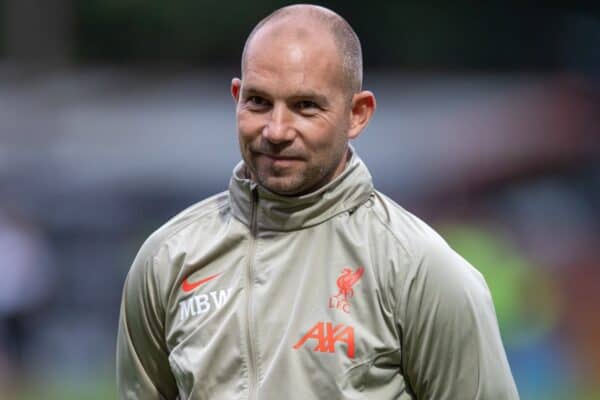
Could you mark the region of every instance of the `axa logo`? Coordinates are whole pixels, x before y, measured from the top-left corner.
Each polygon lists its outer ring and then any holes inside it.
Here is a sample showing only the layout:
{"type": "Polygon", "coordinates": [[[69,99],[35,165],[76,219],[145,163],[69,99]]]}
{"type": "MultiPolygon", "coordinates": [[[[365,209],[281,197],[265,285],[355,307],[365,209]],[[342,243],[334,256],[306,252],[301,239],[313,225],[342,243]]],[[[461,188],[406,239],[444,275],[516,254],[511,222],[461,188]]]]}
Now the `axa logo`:
{"type": "Polygon", "coordinates": [[[337,343],[345,344],[346,353],[349,358],[354,358],[355,353],[354,330],[352,326],[341,324],[334,325],[332,322],[318,322],[292,347],[296,350],[304,346],[305,343],[310,340],[311,344],[315,344],[311,351],[318,352],[335,353],[337,343]]]}
{"type": "Polygon", "coordinates": [[[338,293],[329,298],[329,308],[338,309],[348,313],[350,312],[350,306],[349,299],[354,296],[353,286],[360,280],[364,272],[364,267],[358,267],[355,272],[350,268],[345,267],[342,271],[336,282],[338,289],[338,293]]]}
{"type": "MultiPolygon", "coordinates": [[[[180,301],[179,305],[180,311],[180,317],[181,321],[187,320],[189,318],[208,313],[212,310],[222,308],[231,296],[232,288],[211,291],[207,293],[195,295],[187,299],[180,301]]],[[[181,288],[184,293],[189,293],[195,290],[204,284],[218,277],[221,274],[215,274],[191,283],[186,276],[182,283],[181,288]]]]}

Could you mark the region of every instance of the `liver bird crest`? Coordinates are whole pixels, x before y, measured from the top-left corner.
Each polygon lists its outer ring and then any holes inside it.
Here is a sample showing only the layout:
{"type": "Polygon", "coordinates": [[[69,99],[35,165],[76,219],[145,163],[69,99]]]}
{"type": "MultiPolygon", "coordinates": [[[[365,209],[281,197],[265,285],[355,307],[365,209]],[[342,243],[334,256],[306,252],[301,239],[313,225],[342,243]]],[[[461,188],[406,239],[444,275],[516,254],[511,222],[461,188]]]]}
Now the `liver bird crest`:
{"type": "Polygon", "coordinates": [[[346,267],[342,271],[336,282],[339,289],[339,293],[335,296],[339,299],[343,298],[344,301],[348,301],[354,295],[353,286],[359,281],[362,276],[364,272],[364,267],[358,267],[356,271],[354,271],[350,268],[346,267]]]}

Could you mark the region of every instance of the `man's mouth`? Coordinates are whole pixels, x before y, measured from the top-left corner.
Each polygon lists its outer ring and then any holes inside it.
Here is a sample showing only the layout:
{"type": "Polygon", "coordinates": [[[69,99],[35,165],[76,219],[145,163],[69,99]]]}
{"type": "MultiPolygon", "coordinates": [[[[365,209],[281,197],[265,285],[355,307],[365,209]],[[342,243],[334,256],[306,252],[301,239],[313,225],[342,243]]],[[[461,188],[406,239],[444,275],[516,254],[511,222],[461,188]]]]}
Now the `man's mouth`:
{"type": "Polygon", "coordinates": [[[284,155],[265,153],[259,152],[255,154],[257,154],[273,161],[300,161],[303,159],[297,156],[284,155]]]}

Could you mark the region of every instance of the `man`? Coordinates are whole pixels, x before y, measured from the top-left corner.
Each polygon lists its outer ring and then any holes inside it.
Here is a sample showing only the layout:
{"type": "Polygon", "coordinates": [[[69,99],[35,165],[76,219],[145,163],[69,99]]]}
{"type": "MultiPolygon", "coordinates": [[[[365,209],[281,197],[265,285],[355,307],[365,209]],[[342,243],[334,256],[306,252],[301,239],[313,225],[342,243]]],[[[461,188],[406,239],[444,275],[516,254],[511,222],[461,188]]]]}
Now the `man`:
{"type": "Polygon", "coordinates": [[[299,5],[280,9],[259,23],[247,39],[242,59],[242,79],[232,79],[231,90],[236,108],[242,162],[235,168],[229,190],[190,207],[151,235],[138,254],[125,283],[118,340],[118,384],[121,398],[138,399],[430,399],[518,399],[502,345],[490,294],[481,275],[449,247],[432,229],[373,188],[370,173],[347,142],[361,133],[376,108],[374,94],[361,90],[362,68],[360,42],[346,21],[331,11],[317,6],[299,5]]]}

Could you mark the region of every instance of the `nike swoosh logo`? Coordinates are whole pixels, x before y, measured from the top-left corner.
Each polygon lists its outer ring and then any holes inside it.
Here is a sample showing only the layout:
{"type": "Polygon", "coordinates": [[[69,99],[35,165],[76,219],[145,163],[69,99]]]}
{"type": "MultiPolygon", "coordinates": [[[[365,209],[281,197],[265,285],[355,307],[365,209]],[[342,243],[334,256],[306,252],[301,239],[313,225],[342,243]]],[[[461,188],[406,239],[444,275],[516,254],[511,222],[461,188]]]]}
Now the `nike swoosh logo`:
{"type": "Polygon", "coordinates": [[[210,281],[214,279],[220,275],[220,273],[217,274],[213,275],[212,275],[193,283],[189,282],[187,276],[183,281],[182,286],[182,290],[187,293],[192,291],[205,283],[210,281]]]}

